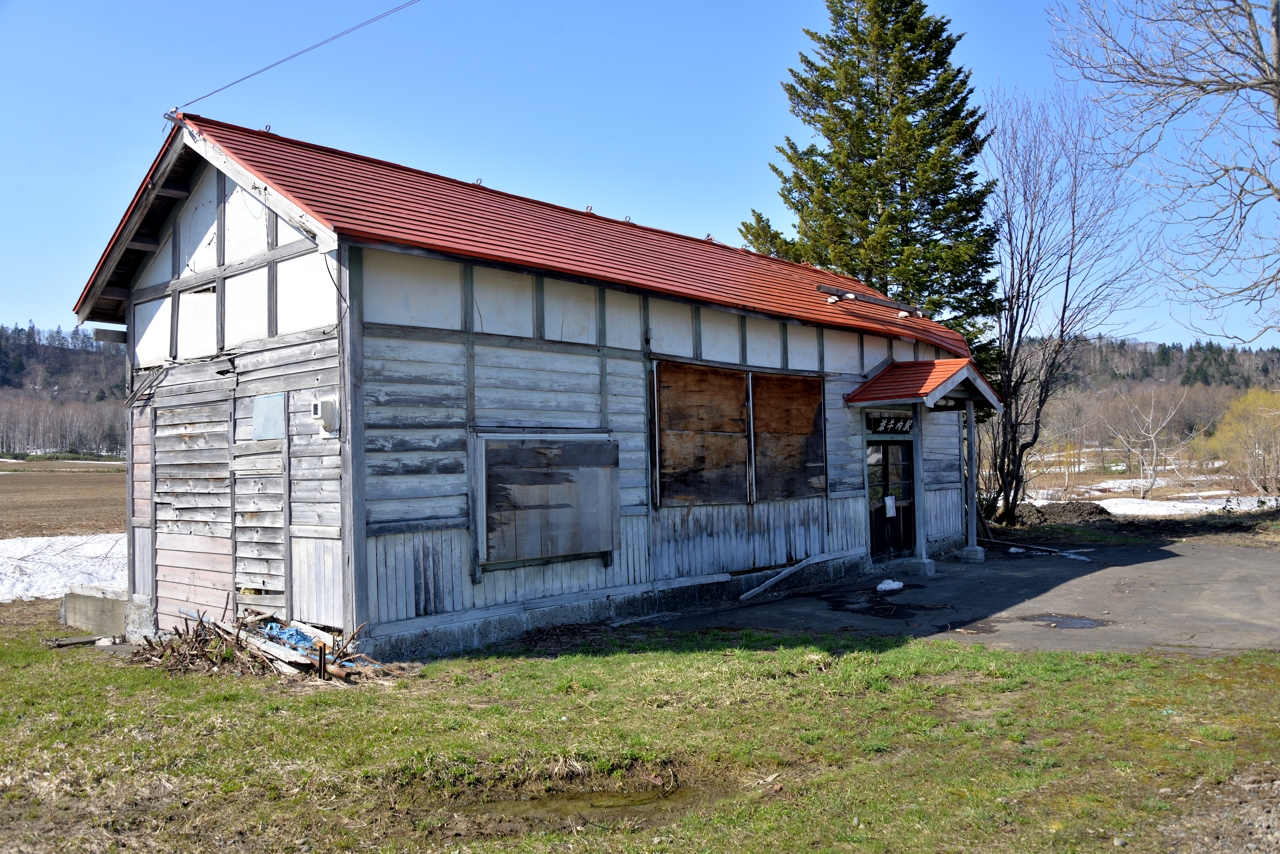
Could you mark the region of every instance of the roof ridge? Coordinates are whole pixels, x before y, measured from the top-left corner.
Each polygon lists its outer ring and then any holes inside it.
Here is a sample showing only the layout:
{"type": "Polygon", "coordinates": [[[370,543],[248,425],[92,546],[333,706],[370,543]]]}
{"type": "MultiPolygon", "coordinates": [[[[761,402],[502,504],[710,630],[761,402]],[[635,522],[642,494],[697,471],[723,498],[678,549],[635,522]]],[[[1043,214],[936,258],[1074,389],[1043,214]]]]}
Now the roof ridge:
{"type": "Polygon", "coordinates": [[[822,274],[842,283],[852,282],[871,295],[889,298],[860,279],[806,263],[797,262],[712,240],[657,227],[577,209],[459,179],[395,162],[319,144],[263,130],[258,130],[190,113],[178,112],[174,118],[232,129],[277,142],[284,142],[317,151],[445,181],[473,192],[477,191],[514,199],[595,221],[606,221],[624,227],[632,227],[724,251],[748,255],[776,265],[822,274]]]}

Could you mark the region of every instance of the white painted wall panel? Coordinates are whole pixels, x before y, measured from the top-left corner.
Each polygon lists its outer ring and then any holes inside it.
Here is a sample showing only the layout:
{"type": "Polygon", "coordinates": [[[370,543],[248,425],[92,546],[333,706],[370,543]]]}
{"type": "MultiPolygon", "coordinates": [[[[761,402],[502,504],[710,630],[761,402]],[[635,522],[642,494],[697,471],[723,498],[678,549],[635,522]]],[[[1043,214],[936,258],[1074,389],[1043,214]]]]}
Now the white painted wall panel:
{"type": "Polygon", "coordinates": [[[926,345],[922,343],[919,348],[919,355],[921,360],[934,360],[938,358],[937,352],[937,348],[932,345],[926,345]]]}
{"type": "Polygon", "coordinates": [[[325,254],[315,253],[281,262],[277,265],[277,333],[282,335],[336,324],[338,318],[337,291],[325,254]]]}
{"type": "Polygon", "coordinates": [[[180,275],[184,276],[213,269],[217,261],[216,233],[217,221],[217,191],[216,180],[217,170],[210,167],[205,169],[179,215],[180,229],[180,275]]]}
{"type": "Polygon", "coordinates": [[[781,368],[781,326],[778,322],[757,318],[748,317],[746,321],[747,343],[747,364],[755,366],[781,368]]]}
{"type": "Polygon", "coordinates": [[[171,299],[167,297],[158,300],[154,300],[138,304],[134,308],[135,363],[138,367],[148,367],[160,364],[167,360],[169,356],[171,331],[171,299]]]}
{"type": "Polygon", "coordinates": [[[789,369],[818,371],[820,368],[818,341],[818,330],[812,327],[793,325],[787,325],[787,342],[788,364],[789,369]]]}
{"type": "Polygon", "coordinates": [[[825,329],[823,335],[824,351],[824,370],[829,373],[857,374],[862,372],[859,350],[859,334],[839,330],[825,329]]]}
{"type": "Polygon", "coordinates": [[[173,262],[170,238],[167,235],[160,245],[159,250],[149,258],[142,272],[136,281],[134,287],[140,289],[170,282],[173,278],[172,273],[173,262]]]}
{"type": "Polygon", "coordinates": [[[915,341],[903,341],[899,339],[894,339],[891,341],[892,347],[892,355],[894,361],[915,361],[915,341]]]}
{"type": "Polygon", "coordinates": [[[217,320],[217,299],[215,290],[211,287],[204,290],[180,294],[178,304],[178,328],[177,355],[179,359],[188,359],[211,355],[217,352],[216,330],[217,320]]]}
{"type": "Polygon", "coordinates": [[[267,269],[262,267],[240,275],[227,278],[224,283],[224,344],[228,349],[247,341],[265,339],[268,335],[268,280],[267,269]]]}
{"type": "Polygon", "coordinates": [[[889,357],[889,340],[879,337],[863,335],[863,350],[864,370],[868,371],[889,357]]]}
{"type": "Polygon", "coordinates": [[[740,319],[738,315],[706,308],[700,310],[702,359],[739,364],[741,359],[740,319]]]}
{"type": "Polygon", "coordinates": [[[476,266],[473,275],[473,290],[476,332],[525,337],[532,337],[534,326],[534,282],[531,276],[484,267],[476,266]]]}
{"type": "Polygon", "coordinates": [[[224,205],[225,243],[225,263],[234,263],[265,252],[268,247],[267,235],[268,209],[247,191],[228,179],[226,183],[227,195],[224,205]]]}
{"type": "Polygon", "coordinates": [[[638,351],[642,349],[643,330],[642,325],[641,298],[637,295],[606,289],[606,344],[611,347],[638,351]]]}
{"type": "Polygon", "coordinates": [[[545,279],[543,285],[545,338],[552,340],[595,345],[597,341],[597,329],[599,312],[598,301],[599,289],[579,284],[552,279],[545,279]]]}
{"type": "Polygon", "coordinates": [[[649,307],[650,344],[653,352],[671,355],[689,357],[693,357],[693,331],[691,306],[651,298],[648,303],[649,307]]]}
{"type": "Polygon", "coordinates": [[[300,240],[311,240],[303,232],[296,228],[282,217],[278,218],[277,233],[277,246],[285,246],[300,240]]]}
{"type": "Polygon", "coordinates": [[[363,256],[364,294],[364,319],[369,322],[448,329],[462,329],[462,273],[460,264],[400,253],[366,249],[363,256]]]}

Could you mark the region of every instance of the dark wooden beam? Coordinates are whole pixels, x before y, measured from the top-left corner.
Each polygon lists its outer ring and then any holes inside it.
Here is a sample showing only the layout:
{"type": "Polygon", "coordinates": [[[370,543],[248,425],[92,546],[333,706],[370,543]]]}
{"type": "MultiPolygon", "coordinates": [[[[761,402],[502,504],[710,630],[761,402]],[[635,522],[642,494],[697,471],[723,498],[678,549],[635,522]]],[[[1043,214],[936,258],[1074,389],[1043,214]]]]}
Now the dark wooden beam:
{"type": "Polygon", "coordinates": [[[158,239],[136,236],[127,243],[126,248],[131,249],[152,252],[158,250],[160,244],[158,239]]]}
{"type": "Polygon", "coordinates": [[[125,288],[110,286],[105,286],[102,291],[99,297],[112,300],[124,301],[128,299],[129,291],[125,288]]]}
{"type": "Polygon", "coordinates": [[[119,330],[96,328],[93,331],[93,337],[94,341],[102,343],[123,344],[127,343],[127,334],[125,330],[119,330]]]}
{"type": "Polygon", "coordinates": [[[182,200],[187,199],[190,195],[190,190],[183,186],[172,184],[167,184],[162,186],[155,191],[155,196],[182,200]]]}

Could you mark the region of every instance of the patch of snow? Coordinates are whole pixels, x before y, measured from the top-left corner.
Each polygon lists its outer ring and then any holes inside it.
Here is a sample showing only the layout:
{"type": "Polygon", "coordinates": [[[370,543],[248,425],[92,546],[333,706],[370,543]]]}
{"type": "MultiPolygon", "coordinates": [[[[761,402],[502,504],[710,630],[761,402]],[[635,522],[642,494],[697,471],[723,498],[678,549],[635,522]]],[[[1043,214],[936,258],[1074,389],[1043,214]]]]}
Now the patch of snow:
{"type": "Polygon", "coordinates": [[[1059,556],[1074,560],[1086,562],[1092,562],[1090,558],[1082,554],[1080,554],[1076,551],[1062,551],[1059,556]]]}
{"type": "Polygon", "coordinates": [[[887,592],[902,589],[905,585],[901,582],[895,581],[891,579],[886,579],[878,584],[876,588],[877,592],[887,592]]]}
{"type": "Polygon", "coordinates": [[[102,535],[0,539],[0,603],[21,600],[56,598],[63,596],[72,585],[95,585],[121,589],[126,588],[127,550],[124,534],[100,534],[102,535]]]}
{"type": "Polygon", "coordinates": [[[1011,547],[1006,551],[1010,554],[1023,554],[1026,550],[1021,548],[1015,547],[1011,547]]]}
{"type": "Polygon", "coordinates": [[[1151,517],[1198,515],[1226,510],[1244,510],[1248,511],[1279,506],[1280,499],[1265,497],[1246,497],[1230,496],[1221,499],[1193,501],[1189,500],[1177,501],[1161,501],[1130,498],[1115,498],[1096,501],[1115,516],[1151,517]]]}
{"type": "Polygon", "coordinates": [[[1177,499],[1180,498],[1191,498],[1200,500],[1209,497],[1227,496],[1233,494],[1231,490],[1208,490],[1210,491],[1194,492],[1176,494],[1170,497],[1177,499]]]}

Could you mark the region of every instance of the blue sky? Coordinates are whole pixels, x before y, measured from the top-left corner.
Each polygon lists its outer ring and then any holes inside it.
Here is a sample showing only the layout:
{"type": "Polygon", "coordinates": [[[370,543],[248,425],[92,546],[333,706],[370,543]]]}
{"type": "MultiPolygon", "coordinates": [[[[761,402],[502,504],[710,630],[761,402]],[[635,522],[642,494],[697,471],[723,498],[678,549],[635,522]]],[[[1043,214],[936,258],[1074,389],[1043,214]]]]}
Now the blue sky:
{"type": "MultiPolygon", "coordinates": [[[[808,132],[790,116],[779,82],[809,43],[801,28],[825,29],[825,6],[817,0],[778,2],[473,2],[463,4],[424,0],[405,11],[189,108],[195,113],[358,152],[539,199],[686,233],[738,243],[737,225],[755,206],[780,223],[789,222],[767,165],[784,134],[803,139],[808,132]]],[[[0,114],[6,118],[0,153],[8,167],[0,215],[0,251],[8,261],[0,289],[0,322],[73,326],[71,307],[168,129],[161,113],[392,6],[396,2],[253,2],[222,0],[217,4],[139,2],[61,4],[0,0],[0,114]]],[[[957,53],[980,91],[998,83],[1039,89],[1053,82],[1047,19],[1038,3],[938,0],[929,5],[966,35],[957,53]]],[[[1192,341],[1196,336],[1162,316],[1147,339],[1192,341]]]]}

